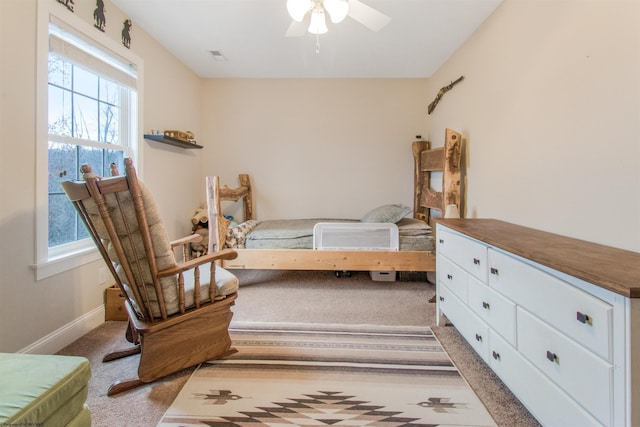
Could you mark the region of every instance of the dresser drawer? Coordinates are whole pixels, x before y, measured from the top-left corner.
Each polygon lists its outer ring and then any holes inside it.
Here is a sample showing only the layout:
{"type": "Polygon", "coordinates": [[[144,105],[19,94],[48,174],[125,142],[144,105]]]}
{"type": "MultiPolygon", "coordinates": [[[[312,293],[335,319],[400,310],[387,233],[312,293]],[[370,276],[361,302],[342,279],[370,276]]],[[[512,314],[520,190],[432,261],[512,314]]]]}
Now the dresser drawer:
{"type": "Polygon", "coordinates": [[[438,301],[440,305],[440,309],[454,325],[459,332],[485,361],[488,362],[488,342],[489,330],[488,326],[465,305],[461,300],[456,297],[452,291],[445,286],[440,285],[438,292],[438,301]]]}
{"type": "Polygon", "coordinates": [[[612,366],[526,311],[518,306],[517,311],[517,347],[520,353],[569,395],[573,398],[602,423],[607,425],[611,423],[611,404],[613,372],[612,366]]]}
{"type": "Polygon", "coordinates": [[[467,279],[468,274],[461,268],[444,256],[439,256],[437,259],[437,272],[438,280],[445,285],[457,295],[462,301],[466,303],[468,298],[467,279]]]}
{"type": "Polygon", "coordinates": [[[501,335],[512,345],[516,346],[516,307],[514,303],[500,295],[478,280],[473,277],[469,277],[467,285],[468,291],[468,305],[480,318],[501,335]]]}
{"type": "Polygon", "coordinates": [[[483,282],[487,283],[487,246],[481,243],[443,229],[439,227],[437,231],[437,249],[439,254],[442,254],[483,282]]]}
{"type": "Polygon", "coordinates": [[[525,402],[527,408],[544,426],[586,426],[600,426],[601,424],[522,356],[509,344],[491,330],[489,340],[489,363],[492,369],[521,401],[525,402]]]}
{"type": "Polygon", "coordinates": [[[608,361],[612,361],[612,319],[613,309],[611,305],[531,265],[497,251],[489,249],[489,286],[543,320],[608,361]]]}

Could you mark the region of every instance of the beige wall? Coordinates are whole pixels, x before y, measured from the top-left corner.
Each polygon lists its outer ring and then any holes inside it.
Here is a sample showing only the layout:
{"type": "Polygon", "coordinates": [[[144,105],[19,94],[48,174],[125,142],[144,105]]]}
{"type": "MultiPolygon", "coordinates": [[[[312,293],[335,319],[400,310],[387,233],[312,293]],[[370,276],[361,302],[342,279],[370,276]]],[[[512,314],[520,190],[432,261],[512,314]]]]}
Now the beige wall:
{"type": "Polygon", "coordinates": [[[461,75],[466,79],[444,96],[435,111],[428,117],[427,126],[433,140],[440,140],[446,126],[464,133],[468,147],[467,217],[492,217],[540,229],[630,250],[640,251],[640,31],[640,2],[616,0],[608,1],[565,0],[561,1],[506,0],[489,19],[449,60],[429,81],[429,94],[435,94],[440,87],[461,75]]]}
{"type": "MultiPolygon", "coordinates": [[[[413,163],[411,144],[416,135],[425,134],[427,79],[332,79],[254,80],[210,79],[203,81],[202,129],[207,138],[203,158],[203,169],[205,174],[222,176],[223,182],[235,187],[238,173],[250,173],[255,190],[255,209],[258,219],[326,217],[341,218],[359,218],[369,210],[381,204],[402,203],[412,206],[413,163]]],[[[228,212],[236,216],[237,206],[228,206],[228,212]]]]}
{"type": "MultiPolygon", "coordinates": [[[[46,337],[56,345],[74,337],[74,333],[81,331],[87,316],[92,316],[103,304],[103,286],[98,285],[98,269],[103,263],[96,262],[38,281],[31,266],[35,261],[35,146],[47,141],[36,141],[36,88],[35,81],[37,0],[0,0],[0,46],[2,54],[0,69],[0,116],[2,132],[0,139],[0,302],[0,351],[11,352],[18,351],[46,337]]],[[[133,26],[131,50],[144,60],[145,99],[143,129],[160,128],[190,129],[199,135],[199,78],[139,29],[133,26]]],[[[145,181],[158,196],[158,203],[172,238],[190,231],[190,218],[200,196],[200,159],[196,153],[142,142],[140,147],[145,181]]],[[[107,2],[107,35],[119,41],[124,17],[116,7],[107,2]]],[[[92,12],[96,2],[76,1],[75,14],[92,24],[92,12]]],[[[58,7],[64,8],[55,0],[46,0],[58,7]]],[[[47,342],[41,348],[48,349],[47,342]]]]}

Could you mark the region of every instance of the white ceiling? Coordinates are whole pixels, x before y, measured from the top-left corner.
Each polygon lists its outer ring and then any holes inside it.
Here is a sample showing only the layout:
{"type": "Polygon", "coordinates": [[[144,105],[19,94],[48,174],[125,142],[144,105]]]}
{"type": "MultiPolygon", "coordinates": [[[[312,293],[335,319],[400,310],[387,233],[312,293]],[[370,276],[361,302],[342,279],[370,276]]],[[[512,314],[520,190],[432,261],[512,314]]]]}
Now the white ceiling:
{"type": "Polygon", "coordinates": [[[292,21],[286,10],[286,0],[112,0],[133,22],[132,41],[135,45],[135,27],[143,29],[164,46],[199,76],[205,78],[419,78],[430,77],[497,7],[503,0],[361,0],[366,4],[389,16],[391,22],[376,33],[350,17],[338,24],[333,24],[327,19],[328,33],[319,36],[320,51],[316,54],[316,36],[306,32],[302,37],[284,37],[292,21]],[[222,53],[227,61],[216,61],[211,53],[215,50],[222,53]]]}

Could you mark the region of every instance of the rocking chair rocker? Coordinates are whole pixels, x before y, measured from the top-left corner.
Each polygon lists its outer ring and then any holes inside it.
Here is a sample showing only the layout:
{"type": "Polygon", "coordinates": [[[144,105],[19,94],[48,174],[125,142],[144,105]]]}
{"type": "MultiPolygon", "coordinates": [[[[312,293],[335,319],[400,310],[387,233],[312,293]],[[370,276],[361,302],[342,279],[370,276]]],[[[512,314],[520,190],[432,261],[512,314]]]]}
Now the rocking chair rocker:
{"type": "Polygon", "coordinates": [[[202,239],[198,234],[170,243],[151,194],[137,178],[131,159],[125,159],[125,176],[115,176],[102,179],[93,173],[88,165],[82,165],[84,182],[65,181],[61,184],[83,221],[124,296],[129,319],[129,329],[127,337],[135,346],[108,354],[103,358],[104,362],[139,353],[138,378],[115,382],[107,391],[110,396],[156,380],[170,374],[206,361],[223,358],[238,351],[232,347],[228,329],[233,314],[231,309],[237,296],[238,280],[233,274],[217,265],[216,260],[232,260],[238,255],[232,250],[223,250],[190,260],[188,243],[195,239],[202,239]],[[177,263],[174,254],[174,247],[184,246],[184,263],[177,263]],[[199,266],[209,265],[201,275],[199,266]]]}

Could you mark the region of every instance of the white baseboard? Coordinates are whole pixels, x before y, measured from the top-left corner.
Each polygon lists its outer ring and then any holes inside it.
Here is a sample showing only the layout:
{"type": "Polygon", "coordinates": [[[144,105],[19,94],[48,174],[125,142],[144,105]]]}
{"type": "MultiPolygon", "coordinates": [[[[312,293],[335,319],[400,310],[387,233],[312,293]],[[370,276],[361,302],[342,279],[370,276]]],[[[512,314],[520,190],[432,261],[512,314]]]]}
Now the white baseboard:
{"type": "Polygon", "coordinates": [[[20,350],[16,353],[43,354],[54,354],[95,328],[105,322],[105,307],[101,305],[80,317],[35,342],[20,350]]]}

